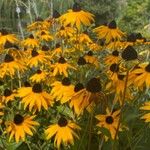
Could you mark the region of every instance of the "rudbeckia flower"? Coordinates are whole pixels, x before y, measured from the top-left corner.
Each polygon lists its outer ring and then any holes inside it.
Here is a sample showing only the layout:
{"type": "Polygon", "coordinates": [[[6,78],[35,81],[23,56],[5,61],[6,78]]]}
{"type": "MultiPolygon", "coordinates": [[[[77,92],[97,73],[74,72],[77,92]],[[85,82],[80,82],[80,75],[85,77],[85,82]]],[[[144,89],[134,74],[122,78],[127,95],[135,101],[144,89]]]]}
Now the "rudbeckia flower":
{"type": "Polygon", "coordinates": [[[116,41],[111,41],[110,43],[106,45],[106,49],[111,50],[120,50],[124,49],[127,45],[127,43],[126,42],[116,41]]]}
{"type": "Polygon", "coordinates": [[[41,108],[44,107],[44,109],[48,110],[48,106],[52,106],[53,105],[53,101],[52,96],[43,90],[41,84],[37,83],[32,86],[34,87],[23,87],[19,88],[17,92],[18,94],[16,96],[21,98],[21,101],[24,105],[24,109],[26,109],[28,105],[29,106],[29,110],[32,111],[32,109],[36,110],[41,111],[41,108]]]}
{"type": "Polygon", "coordinates": [[[48,127],[49,128],[45,130],[46,138],[48,140],[54,136],[54,145],[59,149],[60,149],[60,145],[63,144],[66,146],[66,145],[70,144],[74,144],[74,137],[78,138],[79,140],[79,138],[75,130],[80,130],[81,128],[73,122],[63,117],[61,117],[56,124],[53,124],[48,127]]]}
{"type": "Polygon", "coordinates": [[[108,43],[112,41],[113,40],[121,40],[121,39],[125,34],[118,28],[116,23],[115,20],[111,21],[107,26],[105,25],[103,25],[94,29],[93,31],[96,33],[97,33],[99,39],[103,39],[107,40],[104,42],[108,43]]]}
{"type": "Polygon", "coordinates": [[[51,65],[51,68],[55,69],[53,71],[53,75],[56,76],[57,74],[61,75],[65,75],[63,76],[68,77],[67,69],[70,69],[68,68],[76,70],[76,68],[67,63],[65,59],[62,57],[60,57],[57,63],[51,65]]]}
{"type": "Polygon", "coordinates": [[[13,77],[15,75],[16,71],[25,72],[23,71],[27,68],[22,64],[23,63],[18,60],[15,60],[10,54],[6,54],[4,60],[4,61],[0,66],[1,72],[0,73],[0,77],[3,78],[5,78],[3,77],[7,75],[13,77]]]}
{"type": "Polygon", "coordinates": [[[51,56],[53,57],[58,55],[59,57],[61,55],[63,51],[59,43],[58,44],[57,42],[56,47],[52,52],[51,56]]]}
{"type": "MultiPolygon", "coordinates": [[[[102,114],[96,115],[96,120],[97,118],[100,122],[96,125],[101,128],[105,128],[108,129],[111,135],[111,138],[114,139],[115,137],[116,131],[118,126],[120,113],[120,110],[118,110],[114,112],[110,112],[109,109],[106,109],[106,114],[102,114]]],[[[119,128],[119,131],[121,131],[121,128],[119,128]]]]}
{"type": "MultiPolygon", "coordinates": [[[[150,102],[148,101],[149,102],[145,102],[143,106],[140,107],[140,110],[144,110],[149,111],[150,109],[150,102]]],[[[147,122],[150,122],[150,113],[148,113],[144,114],[141,118],[142,119],[144,119],[146,123],[147,122]]]]}
{"type": "Polygon", "coordinates": [[[4,46],[6,42],[15,43],[19,42],[18,41],[15,35],[13,34],[9,34],[7,30],[3,29],[1,29],[0,32],[0,46],[4,46]]]}
{"type": "Polygon", "coordinates": [[[22,45],[25,47],[30,48],[31,47],[32,48],[39,47],[39,41],[37,39],[36,40],[32,34],[28,37],[28,38],[22,41],[22,45]]]}
{"type": "Polygon", "coordinates": [[[99,61],[97,57],[93,56],[93,52],[91,51],[90,51],[84,56],[84,58],[86,61],[86,63],[92,64],[96,66],[97,67],[99,67],[99,61]]]}
{"type": "Polygon", "coordinates": [[[60,17],[59,19],[62,25],[63,24],[64,26],[71,25],[72,27],[75,26],[79,31],[81,27],[81,25],[87,26],[90,26],[93,21],[94,23],[94,15],[88,12],[86,12],[82,10],[81,9],[79,5],[80,4],[75,3],[73,6],[73,8],[66,13],[61,16],[60,17]]]}
{"type": "Polygon", "coordinates": [[[142,63],[144,64],[140,64],[139,67],[133,70],[132,73],[137,74],[137,75],[134,80],[133,82],[139,87],[144,86],[144,83],[149,89],[150,85],[150,64],[148,63],[142,63]]]}
{"type": "Polygon", "coordinates": [[[49,61],[50,61],[51,56],[45,55],[46,54],[42,51],[32,50],[31,52],[31,56],[27,62],[27,64],[30,68],[35,67],[37,67],[39,64],[43,64],[48,62],[49,61]]]}
{"type": "Polygon", "coordinates": [[[10,90],[11,89],[7,89],[7,87],[4,91],[2,98],[2,102],[5,103],[9,103],[7,102],[11,101],[15,100],[15,92],[10,90]]]}
{"type": "Polygon", "coordinates": [[[33,82],[38,82],[36,83],[40,82],[45,81],[47,77],[47,75],[48,73],[44,71],[40,70],[37,70],[37,71],[34,75],[30,77],[30,80],[33,82]]]}
{"type": "Polygon", "coordinates": [[[105,58],[105,63],[108,65],[115,63],[118,63],[121,59],[119,55],[119,51],[116,50],[112,52],[112,54],[106,57],[105,58]]]}
{"type": "Polygon", "coordinates": [[[56,99],[57,102],[59,99],[62,104],[65,103],[70,100],[72,96],[74,93],[74,85],[72,85],[69,78],[65,78],[61,81],[63,82],[57,81],[56,81],[51,85],[52,87],[51,93],[52,97],[56,99]]]}
{"type": "Polygon", "coordinates": [[[19,114],[17,114],[13,117],[15,118],[11,121],[6,122],[6,127],[7,125],[6,131],[10,136],[9,135],[9,140],[10,142],[12,138],[15,137],[15,141],[18,143],[21,140],[25,141],[26,134],[31,135],[29,136],[33,136],[32,130],[36,131],[35,130],[34,126],[40,125],[39,124],[39,123],[35,121],[32,120],[36,117],[34,116],[23,116],[19,114]]]}

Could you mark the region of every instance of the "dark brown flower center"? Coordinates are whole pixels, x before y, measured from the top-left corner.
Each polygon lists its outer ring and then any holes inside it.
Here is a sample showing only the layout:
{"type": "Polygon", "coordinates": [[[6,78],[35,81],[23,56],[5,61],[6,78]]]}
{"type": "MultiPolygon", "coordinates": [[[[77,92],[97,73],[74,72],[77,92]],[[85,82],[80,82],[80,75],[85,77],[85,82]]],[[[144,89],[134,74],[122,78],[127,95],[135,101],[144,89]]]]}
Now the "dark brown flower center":
{"type": "Polygon", "coordinates": [[[60,13],[56,10],[54,10],[53,14],[53,18],[59,18],[60,17],[60,13]]]}
{"type": "Polygon", "coordinates": [[[6,54],[4,60],[4,62],[8,63],[14,61],[13,55],[12,57],[10,54],[6,54]]]}
{"type": "Polygon", "coordinates": [[[115,56],[119,56],[119,52],[116,50],[112,52],[112,55],[115,56]]]}
{"type": "Polygon", "coordinates": [[[145,71],[150,72],[150,64],[149,64],[145,67],[145,71]]]}
{"type": "Polygon", "coordinates": [[[122,53],[122,58],[127,61],[134,60],[138,58],[138,55],[136,51],[132,46],[127,46],[129,47],[126,47],[122,53]]]}
{"type": "Polygon", "coordinates": [[[93,56],[93,53],[94,52],[90,51],[86,54],[89,56],[93,56]]]}
{"type": "Polygon", "coordinates": [[[115,63],[110,66],[110,70],[113,72],[118,72],[119,70],[119,65],[115,63]]]}
{"type": "Polygon", "coordinates": [[[83,89],[84,87],[82,83],[77,83],[74,88],[74,92],[77,92],[83,89]]]}
{"type": "Polygon", "coordinates": [[[14,118],[14,123],[17,125],[19,125],[23,123],[24,119],[24,117],[19,114],[16,114],[14,118]]]}
{"type": "Polygon", "coordinates": [[[112,116],[107,116],[105,121],[106,121],[107,124],[111,124],[115,121],[114,120],[112,116]]]}
{"type": "Polygon", "coordinates": [[[31,33],[29,36],[30,39],[34,39],[34,37],[31,33]]]}
{"type": "Polygon", "coordinates": [[[38,84],[34,84],[33,88],[32,86],[32,91],[35,93],[41,93],[42,92],[42,88],[41,84],[37,83],[38,84]]]}
{"type": "Polygon", "coordinates": [[[108,24],[108,27],[111,29],[116,29],[117,27],[116,21],[114,20],[112,21],[108,24]]]}
{"type": "Polygon", "coordinates": [[[81,8],[79,4],[78,3],[74,3],[72,10],[75,12],[77,12],[81,11],[81,8]]]}
{"type": "Polygon", "coordinates": [[[67,86],[69,86],[71,83],[70,79],[66,77],[62,80],[62,85],[67,86]]]}
{"type": "Polygon", "coordinates": [[[67,126],[68,122],[66,118],[62,117],[58,120],[58,124],[60,127],[64,127],[67,126]]]}
{"type": "Polygon", "coordinates": [[[5,89],[4,92],[4,96],[7,97],[11,95],[12,93],[12,91],[8,89],[5,89]]]}
{"type": "Polygon", "coordinates": [[[42,46],[42,51],[48,51],[49,49],[49,47],[45,45],[42,46]]]}
{"type": "Polygon", "coordinates": [[[37,74],[41,74],[43,72],[41,70],[37,70],[37,74]]]}
{"type": "Polygon", "coordinates": [[[58,42],[56,45],[56,48],[60,48],[60,44],[58,42]]]}
{"type": "Polygon", "coordinates": [[[127,41],[130,42],[135,42],[136,40],[136,34],[135,33],[131,33],[131,34],[127,36],[127,41]]]}
{"type": "Polygon", "coordinates": [[[89,80],[86,86],[87,91],[94,93],[102,91],[101,90],[101,85],[99,79],[95,78],[93,78],[89,80]]]}
{"type": "Polygon", "coordinates": [[[58,61],[58,63],[64,64],[65,62],[66,64],[66,59],[65,61],[64,57],[60,57],[58,61]]]}
{"type": "Polygon", "coordinates": [[[32,54],[31,52],[32,57],[35,57],[39,55],[39,54],[36,50],[32,50],[32,54]]]}
{"type": "Polygon", "coordinates": [[[2,35],[8,35],[9,34],[7,30],[5,29],[1,29],[0,31],[2,35]]]}
{"type": "Polygon", "coordinates": [[[64,30],[65,29],[64,26],[61,26],[60,30],[64,30]]]}
{"type": "Polygon", "coordinates": [[[79,57],[77,64],[80,65],[85,65],[86,63],[86,59],[85,61],[84,57],[79,57]]]}
{"type": "Polygon", "coordinates": [[[42,23],[43,19],[41,17],[37,17],[35,20],[36,22],[41,21],[42,23]]]}

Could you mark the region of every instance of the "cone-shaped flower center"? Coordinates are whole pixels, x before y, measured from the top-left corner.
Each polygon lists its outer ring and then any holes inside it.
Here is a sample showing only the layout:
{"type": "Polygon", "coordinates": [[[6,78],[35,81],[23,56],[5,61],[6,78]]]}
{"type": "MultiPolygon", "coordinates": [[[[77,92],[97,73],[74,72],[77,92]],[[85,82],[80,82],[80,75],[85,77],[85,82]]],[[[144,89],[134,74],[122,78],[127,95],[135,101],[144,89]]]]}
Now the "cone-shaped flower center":
{"type": "Polygon", "coordinates": [[[119,65],[115,63],[110,66],[110,70],[113,72],[118,72],[119,70],[119,65]]]}
{"type": "Polygon", "coordinates": [[[37,70],[37,74],[41,74],[43,72],[41,70],[37,70]]]}
{"type": "Polygon", "coordinates": [[[39,54],[36,50],[32,50],[32,55],[31,53],[32,57],[35,57],[39,55],[39,54]]]}
{"type": "Polygon", "coordinates": [[[40,17],[38,17],[34,20],[38,22],[39,21],[43,22],[42,21],[44,20],[40,17]]]}
{"type": "Polygon", "coordinates": [[[53,14],[53,18],[59,18],[60,17],[60,13],[56,10],[54,10],[53,14]]]}
{"type": "Polygon", "coordinates": [[[58,120],[58,124],[60,127],[64,127],[67,126],[68,122],[67,119],[66,119],[63,117],[62,117],[58,120]]]}
{"type": "Polygon", "coordinates": [[[56,48],[60,48],[60,44],[58,42],[56,45],[56,48]]]}
{"type": "Polygon", "coordinates": [[[41,93],[42,92],[42,88],[41,84],[37,83],[38,84],[34,84],[33,88],[32,86],[32,91],[35,93],[41,93]]]}
{"type": "Polygon", "coordinates": [[[6,54],[4,60],[4,62],[8,63],[14,61],[13,55],[12,57],[10,54],[6,54]]]}
{"type": "Polygon", "coordinates": [[[83,89],[84,87],[82,83],[77,83],[74,88],[74,92],[77,92],[83,89]]]}
{"type": "Polygon", "coordinates": [[[107,124],[111,124],[115,121],[114,120],[112,116],[107,116],[105,121],[106,121],[107,124]]]}
{"type": "Polygon", "coordinates": [[[150,64],[149,64],[145,67],[145,71],[150,72],[150,64]]]}
{"type": "Polygon", "coordinates": [[[8,89],[5,89],[4,92],[4,96],[7,97],[11,95],[12,93],[12,91],[8,89]]]}
{"type": "Polygon", "coordinates": [[[123,80],[125,76],[125,75],[118,74],[118,78],[119,80],[123,80]]]}
{"type": "Polygon", "coordinates": [[[86,54],[89,56],[93,56],[93,53],[94,52],[90,51],[86,54]]]}
{"type": "Polygon", "coordinates": [[[112,55],[115,56],[119,56],[119,52],[116,50],[112,52],[112,55]]]}
{"type": "Polygon", "coordinates": [[[2,35],[8,35],[8,31],[5,29],[1,29],[0,31],[2,35]]]}
{"type": "Polygon", "coordinates": [[[95,78],[93,78],[89,80],[86,87],[87,91],[94,93],[102,91],[101,90],[101,85],[99,79],[95,78]]]}
{"type": "Polygon", "coordinates": [[[67,86],[69,86],[71,83],[70,79],[66,77],[62,80],[62,85],[67,86]]]}
{"type": "Polygon", "coordinates": [[[17,125],[21,125],[19,124],[23,123],[24,119],[24,117],[19,114],[16,114],[14,118],[14,123],[17,125]]]}
{"type": "Polygon", "coordinates": [[[74,3],[72,10],[75,12],[77,12],[81,11],[81,8],[79,4],[78,3],[74,3]]]}
{"type": "Polygon", "coordinates": [[[111,29],[116,29],[117,27],[116,21],[114,20],[112,21],[108,24],[108,27],[111,29]]]}
{"type": "Polygon", "coordinates": [[[134,60],[138,58],[138,55],[136,51],[132,46],[127,46],[129,47],[126,47],[122,53],[122,58],[127,61],[132,60],[134,60]]]}
{"type": "Polygon", "coordinates": [[[135,33],[131,33],[131,34],[127,36],[127,41],[130,42],[135,42],[136,40],[136,34],[135,33]]]}
{"type": "Polygon", "coordinates": [[[79,57],[77,64],[80,65],[85,65],[86,63],[86,59],[85,61],[84,57],[79,57]]]}
{"type": "Polygon", "coordinates": [[[61,26],[60,30],[64,30],[65,29],[64,26],[61,26]]]}
{"type": "Polygon", "coordinates": [[[49,47],[45,45],[42,46],[42,51],[48,51],[49,49],[49,47]]]}
{"type": "Polygon", "coordinates": [[[34,39],[34,37],[31,33],[29,36],[30,39],[34,39]]]}
{"type": "Polygon", "coordinates": [[[27,81],[25,81],[24,84],[25,87],[31,87],[30,83],[27,81]]]}
{"type": "Polygon", "coordinates": [[[64,64],[65,62],[66,64],[66,59],[65,61],[64,57],[60,57],[58,61],[58,63],[64,64]]]}

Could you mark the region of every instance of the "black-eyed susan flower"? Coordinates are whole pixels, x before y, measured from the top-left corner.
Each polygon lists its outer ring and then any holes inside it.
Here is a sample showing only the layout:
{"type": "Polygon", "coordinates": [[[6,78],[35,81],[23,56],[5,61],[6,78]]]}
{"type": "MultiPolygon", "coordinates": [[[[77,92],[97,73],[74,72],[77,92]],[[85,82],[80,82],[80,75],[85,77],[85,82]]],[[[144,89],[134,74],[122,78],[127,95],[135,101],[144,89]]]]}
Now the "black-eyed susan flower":
{"type": "Polygon", "coordinates": [[[61,82],[59,81],[55,81],[55,82],[51,84],[52,88],[51,93],[52,97],[56,99],[57,102],[59,99],[62,104],[68,102],[71,98],[74,93],[74,85],[72,85],[70,79],[68,78],[64,78],[61,82]]]}
{"type": "Polygon", "coordinates": [[[119,55],[119,51],[115,50],[111,53],[113,54],[109,54],[111,55],[105,57],[105,63],[108,65],[115,63],[118,63],[120,60],[121,59],[119,55]]]}
{"type": "Polygon", "coordinates": [[[94,29],[93,31],[96,33],[97,33],[99,39],[105,39],[105,42],[108,43],[112,41],[113,40],[121,40],[121,39],[124,35],[124,33],[118,28],[115,20],[111,21],[107,26],[105,25],[103,25],[94,29]]]}
{"type": "Polygon", "coordinates": [[[38,51],[33,49],[31,52],[31,56],[29,57],[27,61],[27,65],[31,68],[33,67],[37,67],[39,64],[43,64],[49,62],[51,57],[52,56],[46,55],[45,54],[43,51],[38,51]]]}
{"type": "Polygon", "coordinates": [[[68,77],[68,72],[67,71],[68,69],[72,69],[76,70],[76,68],[67,63],[67,62],[64,57],[60,57],[57,63],[51,65],[51,68],[53,68],[53,75],[55,76],[59,74],[60,75],[65,75],[63,76],[68,77]]]}
{"type": "Polygon", "coordinates": [[[60,149],[60,145],[63,144],[66,146],[66,145],[70,144],[74,144],[74,137],[79,138],[79,137],[76,132],[76,131],[73,130],[80,130],[80,127],[76,124],[70,120],[68,120],[64,117],[61,117],[56,124],[53,124],[48,127],[49,128],[45,130],[46,138],[48,140],[54,136],[54,145],[59,149],[60,149]]]}
{"type": "Polygon", "coordinates": [[[140,64],[138,68],[135,69],[131,72],[137,75],[134,80],[133,82],[135,82],[133,83],[139,87],[144,86],[144,83],[149,89],[150,85],[150,64],[148,63],[144,63],[140,64]]]}
{"type": "Polygon", "coordinates": [[[39,123],[35,121],[32,120],[36,117],[34,116],[23,116],[19,114],[17,114],[13,117],[15,118],[11,121],[6,122],[6,127],[7,125],[6,131],[9,135],[9,140],[10,142],[13,137],[14,137],[16,142],[18,143],[20,140],[25,141],[26,135],[27,134],[31,136],[33,136],[33,131],[35,131],[35,127],[33,127],[39,125],[39,123]]]}
{"type": "Polygon", "coordinates": [[[31,48],[39,47],[39,41],[36,39],[34,37],[31,33],[29,36],[29,37],[22,41],[22,44],[24,47],[31,48]]]}
{"type": "Polygon", "coordinates": [[[41,111],[41,109],[42,107],[47,110],[49,106],[52,106],[53,105],[53,101],[52,96],[42,89],[42,88],[41,84],[37,83],[32,86],[34,87],[22,87],[18,89],[17,94],[16,96],[21,98],[21,102],[24,104],[24,108],[25,110],[28,106],[29,108],[29,110],[32,111],[33,109],[36,110],[41,111]]]}
{"type": "Polygon", "coordinates": [[[60,44],[58,43],[57,43],[55,48],[52,52],[51,56],[53,57],[56,56],[61,56],[61,55],[63,51],[60,44]]]}
{"type": "Polygon", "coordinates": [[[38,82],[36,83],[40,82],[45,81],[47,77],[48,73],[46,71],[38,70],[37,71],[35,74],[30,77],[30,80],[33,82],[38,82]]]}
{"type": "Polygon", "coordinates": [[[0,46],[4,46],[6,42],[15,43],[19,42],[18,41],[18,40],[15,35],[16,34],[9,34],[7,30],[3,29],[1,29],[0,32],[0,46]]]}
{"type": "Polygon", "coordinates": [[[13,77],[15,75],[16,71],[24,72],[26,68],[23,63],[18,60],[14,59],[13,56],[9,55],[11,54],[6,54],[4,60],[4,61],[1,65],[0,63],[1,74],[0,72],[0,77],[2,78],[7,75],[13,77]]]}
{"type": "Polygon", "coordinates": [[[115,41],[112,41],[108,44],[106,45],[106,49],[111,50],[120,50],[124,49],[127,45],[127,42],[117,41],[119,40],[115,41]]]}
{"type": "MultiPolygon", "coordinates": [[[[99,126],[97,127],[104,128],[108,129],[111,135],[111,138],[114,139],[116,134],[117,127],[118,127],[120,112],[120,110],[118,110],[114,112],[109,111],[109,109],[106,109],[106,114],[102,114],[96,115],[96,120],[97,118],[100,122],[96,125],[99,126]]],[[[122,128],[119,128],[119,132],[121,129],[122,128]]]]}
{"type": "MultiPolygon", "coordinates": [[[[150,102],[148,101],[149,102],[145,102],[144,105],[140,107],[140,110],[144,110],[149,111],[150,109],[150,102]]],[[[150,113],[149,112],[145,114],[140,118],[143,119],[146,121],[144,122],[150,122],[150,113]]]]}
{"type": "Polygon", "coordinates": [[[81,27],[81,25],[87,26],[90,26],[93,21],[94,23],[94,15],[88,12],[83,11],[79,5],[79,4],[76,3],[74,4],[72,9],[68,10],[68,12],[59,17],[61,24],[65,25],[63,26],[71,25],[72,27],[75,26],[79,31],[81,27]]]}
{"type": "Polygon", "coordinates": [[[15,91],[11,91],[10,89],[6,88],[4,91],[2,98],[2,102],[5,103],[9,103],[7,102],[15,100],[15,93],[16,95],[15,91]]]}
{"type": "Polygon", "coordinates": [[[93,56],[93,52],[91,51],[89,51],[84,57],[84,58],[86,61],[86,63],[92,64],[96,66],[97,67],[99,67],[99,61],[97,57],[95,56],[93,56]]]}

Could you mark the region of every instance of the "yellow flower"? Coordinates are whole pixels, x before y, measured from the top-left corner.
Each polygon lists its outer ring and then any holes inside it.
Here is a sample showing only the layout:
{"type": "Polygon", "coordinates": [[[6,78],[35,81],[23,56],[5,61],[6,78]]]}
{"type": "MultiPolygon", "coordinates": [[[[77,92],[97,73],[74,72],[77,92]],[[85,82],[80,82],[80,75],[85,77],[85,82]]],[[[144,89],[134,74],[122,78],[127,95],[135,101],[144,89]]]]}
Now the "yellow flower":
{"type": "Polygon", "coordinates": [[[30,48],[31,47],[32,48],[39,47],[39,41],[37,39],[36,40],[32,34],[28,37],[28,38],[22,41],[22,45],[25,47],[30,48]]]}
{"type": "Polygon", "coordinates": [[[79,138],[77,134],[74,130],[80,130],[81,128],[77,125],[71,121],[69,119],[69,122],[66,118],[62,117],[58,120],[58,123],[50,125],[48,128],[48,129],[45,130],[46,138],[48,140],[54,136],[54,144],[59,150],[60,148],[60,144],[63,143],[64,145],[73,144],[74,144],[74,137],[79,138]]]}
{"type": "Polygon", "coordinates": [[[16,71],[24,72],[26,68],[22,63],[23,62],[18,61],[20,60],[15,60],[10,54],[6,54],[4,60],[4,61],[0,66],[1,71],[0,76],[1,78],[5,78],[3,77],[7,75],[13,77],[15,75],[16,71]]]}
{"type": "Polygon", "coordinates": [[[115,21],[114,20],[110,22],[107,26],[105,25],[103,25],[94,29],[93,31],[96,33],[97,33],[99,39],[103,39],[107,40],[104,42],[108,43],[112,41],[113,40],[121,40],[121,38],[125,35],[117,26],[115,21]]]}
{"type": "Polygon", "coordinates": [[[69,79],[70,78],[65,78],[61,81],[63,82],[57,81],[56,81],[51,85],[52,87],[51,93],[52,97],[56,99],[57,102],[59,99],[62,104],[68,102],[71,98],[74,93],[74,85],[72,85],[69,79]]]}
{"type": "Polygon", "coordinates": [[[1,30],[0,31],[0,46],[4,46],[6,42],[15,43],[19,42],[18,41],[15,35],[14,34],[10,34],[6,31],[8,30],[3,29],[1,30]]]}
{"type": "Polygon", "coordinates": [[[122,42],[118,40],[116,41],[111,41],[107,46],[106,44],[106,49],[111,50],[120,50],[126,48],[127,44],[127,42],[122,42]]]}
{"type": "MultiPolygon", "coordinates": [[[[110,112],[107,108],[106,110],[106,114],[102,114],[96,115],[96,120],[97,118],[100,122],[96,125],[99,127],[108,129],[111,135],[111,138],[114,139],[115,137],[116,132],[117,128],[119,122],[120,110],[114,111],[116,112],[110,112]]],[[[119,128],[119,132],[121,129],[122,128],[119,128]]]]}
{"type": "Polygon", "coordinates": [[[37,82],[38,83],[46,80],[47,76],[48,73],[44,71],[38,70],[37,71],[34,75],[30,77],[30,80],[33,82],[37,82]]]}
{"type": "Polygon", "coordinates": [[[15,100],[15,95],[16,95],[14,91],[12,91],[9,89],[5,89],[2,97],[2,102],[5,103],[9,103],[7,102],[15,100]]]}
{"type": "Polygon", "coordinates": [[[15,118],[11,121],[6,122],[6,126],[7,126],[6,130],[9,135],[11,136],[9,136],[9,140],[10,142],[12,138],[15,137],[15,141],[18,143],[21,140],[25,141],[26,134],[31,135],[29,136],[33,136],[32,130],[36,131],[35,130],[34,126],[40,125],[39,124],[39,123],[35,121],[32,120],[36,117],[34,116],[23,116],[19,114],[17,114],[13,117],[15,118]]]}
{"type": "Polygon", "coordinates": [[[53,101],[52,96],[49,96],[51,95],[44,91],[43,90],[41,84],[37,84],[39,83],[35,84],[34,83],[33,87],[22,87],[18,89],[18,94],[16,96],[21,98],[21,102],[24,103],[24,109],[26,109],[28,105],[29,107],[29,111],[32,111],[32,109],[36,110],[41,111],[41,108],[44,107],[44,109],[48,110],[48,106],[52,106],[53,105],[53,101]]]}
{"type": "Polygon", "coordinates": [[[68,12],[59,17],[61,24],[63,24],[65,26],[69,25],[68,24],[72,26],[72,27],[75,26],[79,31],[81,27],[81,25],[88,26],[90,26],[93,21],[94,23],[94,15],[88,12],[83,11],[77,3],[76,2],[73,6],[73,9],[69,10],[68,11],[68,12]]]}
{"type": "Polygon", "coordinates": [[[56,55],[60,56],[62,53],[63,52],[59,43],[58,44],[57,42],[56,47],[52,52],[51,57],[58,56],[56,55]]]}
{"type": "Polygon", "coordinates": [[[57,63],[51,65],[51,68],[55,69],[53,71],[53,76],[56,76],[57,74],[64,75],[66,77],[68,77],[67,69],[70,69],[68,68],[76,70],[76,68],[67,63],[65,59],[62,57],[60,57],[57,63]]]}

